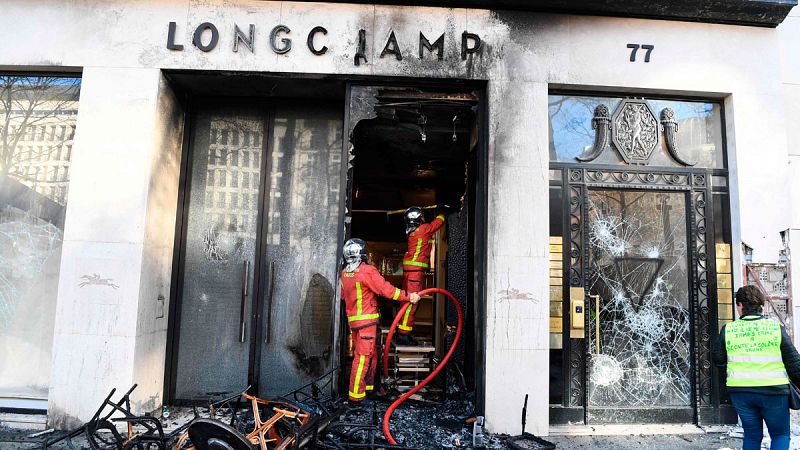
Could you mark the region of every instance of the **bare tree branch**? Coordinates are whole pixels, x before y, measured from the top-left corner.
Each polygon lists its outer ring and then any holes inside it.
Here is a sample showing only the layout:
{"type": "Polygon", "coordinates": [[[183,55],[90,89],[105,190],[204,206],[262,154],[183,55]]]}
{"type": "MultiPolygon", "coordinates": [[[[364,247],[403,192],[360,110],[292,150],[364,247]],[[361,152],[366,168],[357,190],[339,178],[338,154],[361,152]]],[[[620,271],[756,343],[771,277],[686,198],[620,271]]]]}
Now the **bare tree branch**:
{"type": "Polygon", "coordinates": [[[13,175],[18,181],[32,183],[39,181],[47,181],[47,169],[43,179],[31,178],[22,167],[51,160],[54,153],[59,157],[73,137],[77,103],[80,86],[80,78],[8,76],[0,76],[0,175],[13,175]]]}

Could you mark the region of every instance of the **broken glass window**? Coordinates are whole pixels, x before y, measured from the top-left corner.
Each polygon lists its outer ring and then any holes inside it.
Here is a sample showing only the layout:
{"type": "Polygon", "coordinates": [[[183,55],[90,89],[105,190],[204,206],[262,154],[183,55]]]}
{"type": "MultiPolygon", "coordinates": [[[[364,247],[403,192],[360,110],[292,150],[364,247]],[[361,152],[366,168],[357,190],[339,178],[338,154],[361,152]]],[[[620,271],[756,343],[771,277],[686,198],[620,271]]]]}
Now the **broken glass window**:
{"type": "Polygon", "coordinates": [[[72,138],[73,133],[55,133],[55,129],[75,129],[81,80],[77,78],[10,76],[0,76],[0,362],[0,398],[22,398],[45,401],[48,393],[55,311],[69,174],[72,138]]]}

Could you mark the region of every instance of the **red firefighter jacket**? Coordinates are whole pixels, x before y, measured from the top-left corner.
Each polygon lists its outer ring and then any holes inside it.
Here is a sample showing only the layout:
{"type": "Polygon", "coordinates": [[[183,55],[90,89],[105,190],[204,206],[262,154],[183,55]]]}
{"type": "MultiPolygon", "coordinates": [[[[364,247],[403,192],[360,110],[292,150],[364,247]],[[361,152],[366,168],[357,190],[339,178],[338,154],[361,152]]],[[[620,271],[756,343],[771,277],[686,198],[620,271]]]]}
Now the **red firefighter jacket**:
{"type": "Polygon", "coordinates": [[[375,267],[363,262],[354,272],[342,271],[342,297],[345,302],[345,307],[349,325],[351,329],[357,329],[378,323],[380,317],[378,307],[378,296],[394,300],[405,301],[409,300],[407,292],[397,288],[383,278],[375,267]]]}
{"type": "Polygon", "coordinates": [[[407,250],[403,259],[403,267],[404,271],[423,271],[429,268],[430,264],[430,255],[432,247],[434,234],[443,227],[445,220],[444,215],[440,214],[430,223],[426,223],[422,224],[415,230],[408,235],[407,250]]]}

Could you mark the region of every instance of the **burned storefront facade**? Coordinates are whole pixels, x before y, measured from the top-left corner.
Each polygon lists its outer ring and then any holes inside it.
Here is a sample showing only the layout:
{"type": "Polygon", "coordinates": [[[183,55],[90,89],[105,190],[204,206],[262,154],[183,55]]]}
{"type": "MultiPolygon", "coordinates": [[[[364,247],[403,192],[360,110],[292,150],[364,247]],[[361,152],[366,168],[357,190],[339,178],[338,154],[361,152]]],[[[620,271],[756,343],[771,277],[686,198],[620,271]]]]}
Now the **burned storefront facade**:
{"type": "MultiPolygon", "coordinates": [[[[794,221],[790,161],[798,138],[786,118],[800,95],[785,44],[800,26],[785,1],[707,7],[700,15],[624,2],[597,10],[541,8],[533,12],[510,0],[499,5],[465,1],[459,8],[362,4],[252,1],[228,2],[45,3],[37,7],[15,0],[3,5],[11,21],[0,33],[1,112],[7,118],[2,137],[0,249],[0,356],[0,405],[6,411],[46,411],[50,425],[65,428],[87,419],[112,387],[140,386],[131,395],[133,409],[153,412],[162,406],[196,404],[249,385],[261,398],[283,393],[352,359],[340,295],[341,247],[349,237],[367,240],[372,263],[389,282],[400,286],[406,239],[401,211],[410,206],[425,206],[429,221],[442,212],[447,224],[433,240],[423,285],[448,289],[462,302],[464,330],[451,371],[426,396],[469,395],[491,432],[516,434],[527,395],[527,430],[545,436],[551,427],[607,423],[724,423],[735,419],[708,353],[720,326],[733,318],[732,292],[745,281],[743,242],[756,262],[771,263],[791,249],[794,221]]],[[[399,385],[412,386],[444,355],[453,338],[457,314],[443,299],[422,302],[413,329],[419,348],[393,353],[392,368],[399,385]]],[[[397,310],[387,301],[381,310],[385,329],[397,310]]]]}

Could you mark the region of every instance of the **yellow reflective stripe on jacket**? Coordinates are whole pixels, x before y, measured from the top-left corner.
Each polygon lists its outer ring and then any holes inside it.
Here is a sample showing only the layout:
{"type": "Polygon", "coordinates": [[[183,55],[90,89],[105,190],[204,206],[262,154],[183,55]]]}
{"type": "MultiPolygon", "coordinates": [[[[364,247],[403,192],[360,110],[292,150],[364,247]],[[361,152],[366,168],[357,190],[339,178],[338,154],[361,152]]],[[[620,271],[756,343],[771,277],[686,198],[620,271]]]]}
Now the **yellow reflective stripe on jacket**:
{"type": "Polygon", "coordinates": [[[445,216],[442,214],[440,214],[436,216],[434,220],[442,220],[444,223],[445,219],[445,216]]]}
{"type": "Polygon", "coordinates": [[[426,268],[430,267],[428,263],[412,261],[404,260],[402,265],[407,265],[421,267],[426,268]]]}
{"type": "Polygon", "coordinates": [[[366,392],[359,393],[359,386],[361,378],[365,363],[365,355],[360,355],[359,360],[354,382],[353,380],[353,390],[349,391],[350,397],[355,398],[363,398],[366,394],[366,392]]]}
{"type": "Polygon", "coordinates": [[[392,299],[394,300],[398,300],[401,293],[401,291],[399,288],[395,288],[395,291],[392,299]]]}
{"type": "Polygon", "coordinates": [[[365,314],[350,316],[348,316],[348,322],[358,321],[363,320],[372,319],[376,319],[380,318],[380,314],[379,313],[376,313],[372,314],[365,314]]]}
{"type": "Polygon", "coordinates": [[[360,282],[356,282],[357,302],[357,315],[361,315],[363,311],[363,298],[361,286],[360,282]]]}
{"type": "Polygon", "coordinates": [[[423,239],[419,238],[417,240],[417,244],[415,252],[413,256],[412,261],[417,261],[417,259],[419,256],[421,250],[422,242],[423,244],[423,239]]]}

